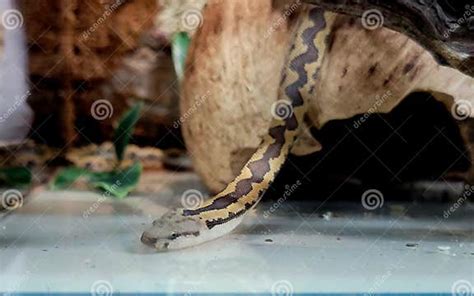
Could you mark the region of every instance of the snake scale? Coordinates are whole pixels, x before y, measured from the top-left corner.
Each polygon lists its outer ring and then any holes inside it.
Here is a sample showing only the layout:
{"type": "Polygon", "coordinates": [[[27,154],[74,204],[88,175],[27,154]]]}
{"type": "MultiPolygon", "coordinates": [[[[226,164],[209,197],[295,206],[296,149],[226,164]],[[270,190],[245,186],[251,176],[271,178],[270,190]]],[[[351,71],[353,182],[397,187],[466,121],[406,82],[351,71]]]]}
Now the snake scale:
{"type": "Polygon", "coordinates": [[[327,39],[334,16],[318,8],[309,8],[305,7],[298,18],[298,24],[295,30],[287,58],[286,66],[283,71],[278,96],[279,100],[286,100],[291,108],[291,114],[282,118],[274,118],[271,123],[268,134],[263,137],[262,142],[257,150],[243,168],[240,174],[222,191],[195,209],[174,209],[153,222],[153,226],[142,234],[141,241],[161,251],[191,247],[220,237],[230,232],[242,221],[244,214],[257,204],[276,176],[285,161],[298,133],[306,111],[305,100],[314,95],[314,83],[318,76],[326,47],[327,39]]]}

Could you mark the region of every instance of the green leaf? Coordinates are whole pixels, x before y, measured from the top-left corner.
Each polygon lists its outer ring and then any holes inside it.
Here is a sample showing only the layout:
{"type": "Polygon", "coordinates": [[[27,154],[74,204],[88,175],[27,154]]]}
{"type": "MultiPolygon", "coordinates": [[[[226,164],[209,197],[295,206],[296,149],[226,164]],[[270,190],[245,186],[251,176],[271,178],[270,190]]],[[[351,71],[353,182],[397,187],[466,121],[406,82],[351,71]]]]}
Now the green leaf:
{"type": "Polygon", "coordinates": [[[185,62],[190,42],[190,38],[187,32],[179,32],[174,35],[172,39],[172,57],[176,74],[179,80],[182,81],[184,74],[185,62]]]}
{"type": "Polygon", "coordinates": [[[91,185],[104,191],[105,194],[114,196],[121,199],[127,196],[132,190],[136,188],[142,171],[142,167],[140,163],[135,163],[134,165],[125,169],[118,171],[99,173],[92,173],[90,180],[91,185]]]}
{"type": "Polygon", "coordinates": [[[115,131],[114,142],[115,154],[119,162],[122,162],[126,147],[129,143],[131,137],[133,133],[134,127],[139,118],[140,110],[142,106],[141,101],[132,106],[130,110],[126,112],[119,122],[117,129],[115,131]]]}
{"type": "Polygon", "coordinates": [[[122,170],[107,172],[92,172],[85,169],[74,167],[65,168],[58,173],[50,188],[55,190],[64,189],[72,185],[75,181],[81,177],[83,177],[87,179],[88,184],[103,191],[106,196],[114,196],[120,198],[126,197],[137,185],[142,171],[142,167],[140,163],[135,163],[134,165],[122,170]]]}
{"type": "Polygon", "coordinates": [[[9,186],[26,186],[30,184],[32,179],[32,175],[30,170],[26,167],[12,167],[10,168],[0,168],[0,184],[3,184],[9,186]]]}
{"type": "Polygon", "coordinates": [[[54,190],[63,189],[71,186],[79,177],[83,176],[87,178],[88,178],[91,173],[88,171],[84,169],[76,167],[68,167],[70,168],[61,169],[63,170],[59,171],[55,178],[50,187],[54,190]]]}

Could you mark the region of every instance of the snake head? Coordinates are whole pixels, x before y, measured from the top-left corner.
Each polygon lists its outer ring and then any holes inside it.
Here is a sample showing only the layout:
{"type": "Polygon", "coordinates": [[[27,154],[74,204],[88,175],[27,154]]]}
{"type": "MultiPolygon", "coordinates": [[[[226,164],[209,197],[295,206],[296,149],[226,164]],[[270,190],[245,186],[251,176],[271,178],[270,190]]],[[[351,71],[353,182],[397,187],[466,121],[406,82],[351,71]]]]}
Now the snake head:
{"type": "Polygon", "coordinates": [[[142,234],[141,241],[145,244],[155,248],[161,251],[184,248],[198,244],[202,242],[203,232],[207,230],[206,226],[197,216],[183,216],[183,209],[176,209],[166,213],[160,218],[155,220],[152,226],[142,234]]]}

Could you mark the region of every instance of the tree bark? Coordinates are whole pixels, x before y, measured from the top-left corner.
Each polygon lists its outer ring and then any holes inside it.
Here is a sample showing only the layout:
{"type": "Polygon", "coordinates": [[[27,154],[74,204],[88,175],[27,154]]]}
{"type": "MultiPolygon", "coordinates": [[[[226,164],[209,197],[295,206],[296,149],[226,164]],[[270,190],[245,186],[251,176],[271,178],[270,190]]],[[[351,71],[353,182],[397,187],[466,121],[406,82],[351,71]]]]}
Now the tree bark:
{"type": "MultiPolygon", "coordinates": [[[[383,25],[409,36],[415,40],[432,53],[439,63],[455,68],[468,75],[474,76],[474,5],[467,0],[458,0],[454,1],[444,0],[394,0],[390,1],[382,0],[303,0],[303,2],[314,4],[335,12],[361,17],[361,18],[377,17],[369,12],[381,13],[381,20],[383,25]]],[[[368,19],[365,21],[378,21],[368,19]]]]}

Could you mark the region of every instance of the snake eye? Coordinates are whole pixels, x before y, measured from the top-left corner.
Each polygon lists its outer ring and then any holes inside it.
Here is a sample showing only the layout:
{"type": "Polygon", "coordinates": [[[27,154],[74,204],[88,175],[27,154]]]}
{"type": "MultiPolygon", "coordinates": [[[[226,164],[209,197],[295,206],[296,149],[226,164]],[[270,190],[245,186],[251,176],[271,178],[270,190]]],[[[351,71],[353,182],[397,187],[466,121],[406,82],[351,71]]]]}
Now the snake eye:
{"type": "Polygon", "coordinates": [[[174,233],[171,233],[169,238],[173,240],[179,237],[180,235],[178,233],[172,232],[174,233]]]}

